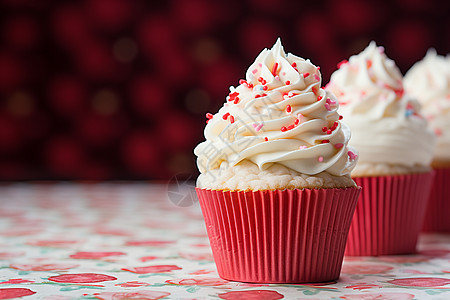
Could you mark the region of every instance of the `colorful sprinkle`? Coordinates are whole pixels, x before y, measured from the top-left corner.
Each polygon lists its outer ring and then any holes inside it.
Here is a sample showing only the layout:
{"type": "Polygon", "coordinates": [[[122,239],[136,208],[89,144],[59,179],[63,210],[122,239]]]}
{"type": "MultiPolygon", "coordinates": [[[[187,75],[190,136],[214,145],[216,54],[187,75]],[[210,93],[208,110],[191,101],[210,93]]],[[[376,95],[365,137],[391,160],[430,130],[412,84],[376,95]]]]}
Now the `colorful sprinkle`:
{"type": "Polygon", "coordinates": [[[341,143],[337,143],[333,146],[337,149],[339,149],[343,147],[343,144],[341,143]]]}
{"type": "Polygon", "coordinates": [[[326,102],[331,105],[335,105],[336,103],[336,101],[332,100],[329,98],[328,99],[327,97],[326,102]]]}
{"type": "Polygon", "coordinates": [[[226,112],[228,113],[225,113],[222,117],[224,120],[228,120],[227,119],[230,115],[230,113],[226,112]]]}
{"type": "Polygon", "coordinates": [[[240,100],[237,96],[234,101],[234,104],[238,104],[240,100]]]}
{"type": "Polygon", "coordinates": [[[301,150],[303,150],[307,148],[307,146],[306,145],[302,145],[298,148],[301,150]]]}
{"type": "Polygon", "coordinates": [[[279,81],[280,79],[279,75],[277,75],[276,74],[275,79],[279,81]]]}
{"type": "Polygon", "coordinates": [[[274,63],[274,64],[272,68],[272,73],[275,77],[276,73],[276,72],[278,68],[278,63],[274,63]]]}
{"type": "Polygon", "coordinates": [[[253,123],[255,124],[252,124],[254,128],[257,132],[261,130],[261,129],[264,125],[263,123],[259,124],[253,123]]]}
{"type": "Polygon", "coordinates": [[[350,159],[351,160],[355,160],[357,157],[358,156],[351,151],[347,151],[349,152],[347,153],[350,159]]]}
{"type": "Polygon", "coordinates": [[[287,113],[291,113],[292,111],[291,105],[287,105],[286,110],[287,113]]]}
{"type": "Polygon", "coordinates": [[[327,110],[330,111],[331,111],[331,107],[330,106],[328,103],[325,103],[324,105],[327,110]]]}
{"type": "Polygon", "coordinates": [[[319,162],[323,162],[324,160],[323,156],[319,156],[318,159],[319,162]]]}
{"type": "Polygon", "coordinates": [[[348,61],[347,60],[343,60],[337,64],[337,68],[340,69],[343,65],[348,63],[348,61]]]}
{"type": "Polygon", "coordinates": [[[251,72],[254,74],[256,74],[258,71],[259,70],[255,69],[251,72]]]}

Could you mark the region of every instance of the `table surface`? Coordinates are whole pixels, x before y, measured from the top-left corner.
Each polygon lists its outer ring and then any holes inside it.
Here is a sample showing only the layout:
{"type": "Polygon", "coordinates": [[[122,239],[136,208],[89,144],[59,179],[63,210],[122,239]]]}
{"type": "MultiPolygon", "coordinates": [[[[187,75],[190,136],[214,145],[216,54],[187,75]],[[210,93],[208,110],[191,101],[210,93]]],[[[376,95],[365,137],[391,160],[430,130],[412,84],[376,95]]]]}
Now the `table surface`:
{"type": "Polygon", "coordinates": [[[187,183],[180,186],[140,183],[65,184],[60,183],[44,184],[17,183],[0,186],[0,300],[22,296],[26,299],[277,299],[290,299],[450,299],[450,235],[421,235],[418,254],[405,256],[359,257],[345,257],[341,277],[337,282],[322,284],[251,284],[225,281],[219,278],[213,261],[200,209],[187,183]]]}

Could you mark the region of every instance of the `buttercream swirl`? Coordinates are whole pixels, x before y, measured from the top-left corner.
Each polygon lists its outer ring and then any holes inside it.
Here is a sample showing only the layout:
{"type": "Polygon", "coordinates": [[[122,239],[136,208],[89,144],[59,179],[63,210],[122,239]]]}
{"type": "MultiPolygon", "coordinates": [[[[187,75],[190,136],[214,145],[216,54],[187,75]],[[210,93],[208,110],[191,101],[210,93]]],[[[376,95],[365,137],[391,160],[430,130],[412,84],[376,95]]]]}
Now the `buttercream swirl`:
{"type": "Polygon", "coordinates": [[[423,113],[427,118],[437,137],[437,144],[434,156],[434,160],[441,162],[450,162],[450,55],[445,57],[437,54],[434,49],[430,49],[427,53],[424,59],[416,63],[406,74],[404,80],[404,84],[406,92],[418,99],[423,107],[423,113]]]}
{"type": "Polygon", "coordinates": [[[349,144],[359,150],[360,158],[354,173],[360,175],[359,168],[366,168],[365,164],[384,164],[392,166],[401,166],[410,171],[419,167],[427,168],[430,164],[434,147],[434,137],[426,121],[420,114],[420,105],[416,100],[404,93],[401,73],[393,61],[386,56],[382,47],[378,47],[372,41],[367,48],[360,54],[351,56],[348,62],[344,61],[339,65],[339,69],[332,74],[330,82],[326,88],[334,93],[339,100],[341,105],[340,112],[352,131],[352,139],[349,144]]]}
{"type": "Polygon", "coordinates": [[[244,160],[249,160],[263,170],[275,163],[281,164],[300,173],[312,175],[324,172],[337,176],[349,174],[356,162],[356,154],[347,148],[350,135],[348,128],[339,121],[338,104],[335,96],[321,88],[321,74],[318,68],[309,61],[291,54],[286,55],[279,39],[271,49],[264,49],[247,71],[245,80],[241,80],[237,87],[230,87],[230,92],[222,108],[214,115],[210,115],[204,133],[206,140],[195,148],[194,152],[198,157],[197,162],[200,173],[206,173],[211,170],[233,166],[244,160]]]}

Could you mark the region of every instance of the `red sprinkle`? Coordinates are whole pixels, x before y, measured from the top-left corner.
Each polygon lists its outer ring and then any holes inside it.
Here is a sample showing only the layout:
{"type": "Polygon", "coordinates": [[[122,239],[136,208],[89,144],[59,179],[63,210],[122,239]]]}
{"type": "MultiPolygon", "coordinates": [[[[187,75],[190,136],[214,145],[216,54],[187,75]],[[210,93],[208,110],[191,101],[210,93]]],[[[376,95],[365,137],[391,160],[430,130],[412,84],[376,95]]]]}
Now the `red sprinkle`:
{"type": "Polygon", "coordinates": [[[293,66],[294,68],[298,66],[297,65],[296,62],[293,62],[292,64],[292,68],[293,66]]]}
{"type": "Polygon", "coordinates": [[[288,125],[287,130],[291,130],[291,129],[295,128],[295,125],[293,124],[289,126],[288,125]]]}
{"type": "Polygon", "coordinates": [[[282,128],[281,126],[281,131],[283,132],[287,131],[287,129],[284,125],[282,128]]]}
{"type": "Polygon", "coordinates": [[[303,77],[305,78],[309,76],[311,74],[307,72],[305,73],[303,73],[303,77]]]}
{"type": "Polygon", "coordinates": [[[328,130],[327,127],[323,127],[322,130],[324,132],[326,132],[328,130]]]}
{"type": "Polygon", "coordinates": [[[317,98],[317,102],[318,101],[322,100],[323,97],[322,96],[318,96],[317,98]]]}
{"type": "Polygon", "coordinates": [[[343,60],[337,64],[337,67],[338,69],[342,67],[341,66],[349,62],[347,60],[343,60]]]}
{"type": "Polygon", "coordinates": [[[266,140],[264,141],[268,141],[268,138],[267,137],[263,138],[266,140]]]}
{"type": "Polygon", "coordinates": [[[234,104],[238,104],[240,100],[237,96],[234,101],[234,104]]]}
{"type": "Polygon", "coordinates": [[[289,80],[285,82],[286,85],[290,85],[290,81],[289,80]]]}
{"type": "Polygon", "coordinates": [[[230,115],[230,120],[231,124],[234,123],[235,119],[234,121],[234,116],[230,115]]]}
{"type": "Polygon", "coordinates": [[[260,77],[259,76],[258,81],[263,85],[267,84],[266,83],[266,80],[264,78],[260,77]]]}
{"type": "Polygon", "coordinates": [[[286,109],[287,113],[290,113],[292,110],[291,105],[287,105],[286,109]]]}
{"type": "Polygon", "coordinates": [[[339,117],[339,120],[342,120],[343,118],[343,116],[341,114],[339,117]]]}
{"type": "Polygon", "coordinates": [[[275,77],[276,73],[276,72],[278,68],[278,63],[274,63],[274,64],[272,68],[272,73],[275,77]]]}
{"type": "Polygon", "coordinates": [[[208,119],[212,119],[213,118],[213,114],[209,113],[206,113],[206,118],[208,119]]]}
{"type": "Polygon", "coordinates": [[[230,117],[230,113],[226,112],[228,113],[225,113],[222,117],[225,121],[228,117],[229,115],[230,117]]]}
{"type": "Polygon", "coordinates": [[[258,94],[254,96],[256,97],[254,98],[257,98],[262,97],[260,96],[262,95],[258,94]]]}
{"type": "Polygon", "coordinates": [[[294,122],[295,125],[298,125],[300,121],[299,119],[296,119],[294,122]]]}
{"type": "Polygon", "coordinates": [[[317,94],[318,91],[316,86],[313,86],[312,88],[312,92],[315,94],[317,94]]]}
{"type": "Polygon", "coordinates": [[[322,144],[327,143],[331,142],[328,140],[322,140],[322,144]]]}
{"type": "Polygon", "coordinates": [[[268,88],[265,84],[265,86],[263,86],[263,90],[266,90],[264,91],[268,90],[268,88]]]}
{"type": "Polygon", "coordinates": [[[330,130],[329,128],[326,132],[327,134],[331,134],[332,132],[331,128],[330,130]]]}
{"type": "Polygon", "coordinates": [[[247,84],[247,81],[243,79],[240,79],[239,82],[239,84],[247,84]]]}
{"type": "Polygon", "coordinates": [[[333,127],[332,125],[331,130],[335,131],[334,130],[336,129],[339,124],[336,120],[333,124],[333,127]]]}

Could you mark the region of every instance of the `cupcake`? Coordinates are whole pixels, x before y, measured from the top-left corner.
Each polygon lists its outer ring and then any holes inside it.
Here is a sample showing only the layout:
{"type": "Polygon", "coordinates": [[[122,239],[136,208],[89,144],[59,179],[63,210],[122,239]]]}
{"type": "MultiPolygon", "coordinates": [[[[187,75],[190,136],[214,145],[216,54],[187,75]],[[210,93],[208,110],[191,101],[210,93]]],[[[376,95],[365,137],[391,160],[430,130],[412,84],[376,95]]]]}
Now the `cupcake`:
{"type": "Polygon", "coordinates": [[[423,113],[428,120],[437,137],[437,143],[433,158],[432,165],[435,171],[435,176],[426,214],[424,225],[424,231],[443,232],[450,232],[450,220],[449,216],[450,208],[450,56],[445,57],[436,54],[435,49],[430,49],[423,60],[415,64],[406,74],[404,80],[405,91],[419,100],[423,108],[423,113]]]}
{"type": "Polygon", "coordinates": [[[434,149],[435,138],[425,119],[420,114],[420,105],[416,100],[404,93],[401,74],[394,62],[386,56],[383,49],[372,42],[364,51],[339,64],[338,70],[333,73],[326,89],[334,93],[341,103],[340,112],[353,133],[349,144],[359,151],[359,161],[351,176],[363,188],[350,229],[346,252],[347,255],[382,255],[415,253],[417,240],[421,228],[433,174],[430,165],[434,149]]]}
{"type": "Polygon", "coordinates": [[[264,49],[249,68],[245,80],[241,79],[237,88],[232,86],[223,106],[216,114],[207,114],[207,124],[204,132],[206,141],[199,144],[195,149],[198,167],[201,173],[197,181],[197,191],[219,276],[225,279],[246,282],[279,283],[321,282],[334,280],[339,277],[348,231],[360,189],[351,178],[350,173],[357,160],[356,151],[347,147],[350,136],[348,128],[339,121],[338,103],[334,96],[321,88],[321,72],[310,61],[285,52],[279,39],[271,49],[264,49]]]}

